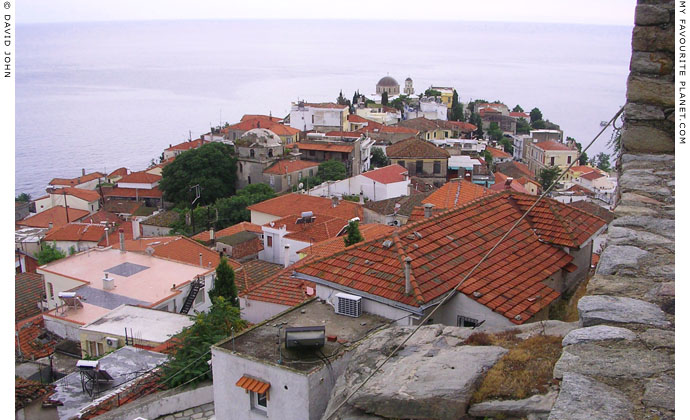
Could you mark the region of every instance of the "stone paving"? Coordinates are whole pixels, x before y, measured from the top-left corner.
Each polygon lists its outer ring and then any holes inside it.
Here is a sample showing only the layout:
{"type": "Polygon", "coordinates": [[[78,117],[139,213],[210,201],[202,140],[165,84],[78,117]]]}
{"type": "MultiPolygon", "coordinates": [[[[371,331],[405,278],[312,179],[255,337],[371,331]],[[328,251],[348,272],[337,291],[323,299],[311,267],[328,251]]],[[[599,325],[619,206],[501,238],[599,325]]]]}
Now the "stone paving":
{"type": "Polygon", "coordinates": [[[197,420],[215,420],[214,407],[213,402],[202,405],[169,415],[156,418],[156,420],[188,420],[192,419],[197,420]]]}

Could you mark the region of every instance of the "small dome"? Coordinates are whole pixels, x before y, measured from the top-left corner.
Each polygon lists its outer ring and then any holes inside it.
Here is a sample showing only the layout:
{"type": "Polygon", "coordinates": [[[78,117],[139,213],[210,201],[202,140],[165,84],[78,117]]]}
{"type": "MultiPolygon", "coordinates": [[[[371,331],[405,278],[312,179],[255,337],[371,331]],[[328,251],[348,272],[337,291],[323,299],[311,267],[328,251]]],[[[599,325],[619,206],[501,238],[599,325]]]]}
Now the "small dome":
{"type": "Polygon", "coordinates": [[[251,144],[255,144],[267,147],[273,147],[282,145],[280,137],[271,131],[267,129],[263,128],[256,128],[250,130],[245,133],[238,139],[240,144],[245,144],[243,143],[251,144]]]}
{"type": "Polygon", "coordinates": [[[384,76],[386,77],[381,78],[377,84],[377,86],[392,87],[399,86],[398,82],[393,78],[389,76],[384,76]]]}
{"type": "Polygon", "coordinates": [[[407,82],[412,82],[412,79],[409,77],[408,77],[404,80],[407,82]]]}

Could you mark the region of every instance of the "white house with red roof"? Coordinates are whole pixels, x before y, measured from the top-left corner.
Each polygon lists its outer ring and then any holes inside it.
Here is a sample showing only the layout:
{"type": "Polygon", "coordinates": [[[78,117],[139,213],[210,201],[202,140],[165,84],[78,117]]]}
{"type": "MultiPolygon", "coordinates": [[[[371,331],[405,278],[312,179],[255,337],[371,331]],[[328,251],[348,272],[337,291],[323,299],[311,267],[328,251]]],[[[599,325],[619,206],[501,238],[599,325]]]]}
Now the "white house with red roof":
{"type": "Polygon", "coordinates": [[[198,148],[205,144],[210,143],[210,140],[198,139],[194,140],[190,140],[176,145],[170,145],[169,148],[166,148],[163,153],[164,160],[166,160],[177,156],[184,152],[189,150],[198,148]]]}
{"type": "Polygon", "coordinates": [[[342,131],[347,124],[347,117],[349,110],[347,105],[341,105],[334,103],[309,103],[301,101],[296,103],[292,103],[289,119],[289,126],[296,129],[303,131],[317,130],[322,132],[336,130],[342,131]]]}
{"type": "Polygon", "coordinates": [[[84,251],[88,249],[95,248],[107,236],[106,226],[102,224],[83,223],[73,222],[51,230],[45,236],[44,241],[54,243],[56,247],[68,255],[72,253],[84,251]]]}
{"type": "Polygon", "coordinates": [[[340,197],[344,195],[355,195],[367,200],[378,201],[408,195],[409,193],[410,178],[407,169],[397,164],[393,164],[387,166],[369,171],[353,177],[333,182],[326,182],[309,190],[310,195],[325,197],[331,197],[335,196],[340,197]]]}
{"type": "Polygon", "coordinates": [[[317,175],[319,162],[283,159],[276,161],[270,166],[263,170],[264,178],[264,183],[268,184],[276,192],[281,193],[289,190],[294,186],[299,184],[306,177],[317,175]]]}
{"type": "Polygon", "coordinates": [[[65,187],[71,187],[85,189],[95,189],[100,182],[100,181],[105,179],[105,174],[98,172],[93,172],[86,175],[85,169],[82,169],[82,175],[75,178],[53,178],[48,185],[56,188],[65,187]]]}
{"type": "Polygon", "coordinates": [[[86,189],[70,187],[63,187],[61,188],[48,188],[48,195],[35,199],[34,201],[37,214],[56,206],[66,206],[71,209],[75,209],[84,210],[93,213],[97,212],[100,208],[100,201],[101,197],[98,191],[86,189]]]}

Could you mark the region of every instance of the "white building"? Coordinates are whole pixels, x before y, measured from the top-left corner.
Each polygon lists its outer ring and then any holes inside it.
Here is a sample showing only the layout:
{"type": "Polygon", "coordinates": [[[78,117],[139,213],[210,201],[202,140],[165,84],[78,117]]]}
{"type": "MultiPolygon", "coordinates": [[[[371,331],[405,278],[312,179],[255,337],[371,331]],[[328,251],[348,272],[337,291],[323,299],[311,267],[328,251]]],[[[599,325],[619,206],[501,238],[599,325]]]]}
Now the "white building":
{"type": "Polygon", "coordinates": [[[330,305],[314,300],[310,300],[235,336],[222,341],[212,347],[212,365],[214,381],[214,401],[216,418],[228,420],[255,420],[259,419],[294,420],[319,420],[325,410],[337,378],[343,373],[351,356],[352,349],[372,331],[388,322],[383,318],[363,313],[358,317],[337,314],[330,305]],[[297,335],[310,339],[314,347],[299,347],[292,338],[297,335]],[[322,355],[329,359],[326,364],[322,355]],[[302,331],[292,329],[302,327],[302,331]]]}
{"type": "Polygon", "coordinates": [[[372,107],[374,108],[364,107],[359,107],[355,108],[355,113],[363,118],[386,125],[391,125],[399,122],[402,118],[401,112],[395,108],[384,106],[372,107]]]}
{"type": "Polygon", "coordinates": [[[318,130],[322,131],[343,130],[346,123],[349,112],[347,105],[340,105],[333,103],[308,103],[301,101],[297,103],[292,103],[290,114],[290,127],[303,131],[318,130]]]}
{"type": "Polygon", "coordinates": [[[411,119],[420,117],[424,117],[431,120],[447,120],[448,107],[438,99],[425,97],[420,99],[418,107],[412,107],[406,106],[404,114],[405,119],[411,119]]]}
{"type": "Polygon", "coordinates": [[[342,180],[336,181],[329,181],[310,189],[307,194],[314,196],[328,197],[348,195],[360,195],[368,200],[377,201],[408,195],[410,182],[407,170],[396,163],[388,166],[363,173],[359,175],[342,180]]]}

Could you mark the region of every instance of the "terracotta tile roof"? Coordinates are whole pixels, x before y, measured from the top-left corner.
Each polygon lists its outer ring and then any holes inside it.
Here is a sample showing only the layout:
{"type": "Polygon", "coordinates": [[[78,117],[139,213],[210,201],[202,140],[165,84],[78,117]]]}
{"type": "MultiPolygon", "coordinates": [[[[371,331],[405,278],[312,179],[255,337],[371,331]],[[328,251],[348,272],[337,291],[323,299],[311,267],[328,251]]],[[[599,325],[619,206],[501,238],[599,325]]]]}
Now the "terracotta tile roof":
{"type": "Polygon", "coordinates": [[[533,179],[534,175],[531,171],[528,166],[522,163],[514,161],[509,161],[496,164],[496,170],[501,172],[516,179],[524,176],[528,178],[533,179]]]}
{"type": "Polygon", "coordinates": [[[237,269],[235,281],[238,289],[238,294],[241,294],[255,287],[283,269],[283,265],[268,262],[266,261],[255,259],[241,264],[241,267],[237,269]]]}
{"type": "Polygon", "coordinates": [[[56,385],[48,384],[43,384],[39,382],[15,376],[15,412],[30,405],[35,401],[39,399],[50,405],[63,405],[59,402],[50,400],[50,398],[55,392],[56,385]]]}
{"type": "Polygon", "coordinates": [[[315,285],[310,282],[292,278],[291,274],[294,266],[290,266],[265,280],[255,285],[251,290],[245,291],[242,296],[249,299],[288,306],[295,306],[303,302],[312,297],[315,292],[315,285]],[[310,288],[312,294],[307,294],[307,288],[310,288]]]}
{"type": "Polygon", "coordinates": [[[109,175],[108,173],[107,178],[111,178],[119,176],[122,177],[127,175],[128,171],[128,169],[124,167],[122,167],[112,171],[109,175]]]}
{"type": "Polygon", "coordinates": [[[288,233],[284,237],[291,239],[309,243],[310,242],[316,243],[336,236],[341,232],[344,227],[348,225],[348,219],[321,214],[317,213],[313,213],[314,222],[308,223],[297,223],[300,218],[301,214],[297,213],[282,218],[264,225],[278,228],[285,226],[288,233]]]}
{"type": "Polygon", "coordinates": [[[135,240],[130,238],[125,240],[125,248],[127,251],[138,252],[145,252],[146,248],[150,247],[154,248],[156,246],[170,242],[177,239],[179,236],[165,236],[161,237],[141,237],[135,240]]]}
{"type": "Polygon", "coordinates": [[[97,243],[104,239],[106,233],[104,225],[100,224],[76,223],[69,223],[57,228],[55,228],[48,232],[44,239],[46,241],[54,241],[95,242],[97,243]]]}
{"type": "Polygon", "coordinates": [[[486,148],[490,153],[492,157],[497,158],[511,158],[512,160],[512,155],[509,154],[499,149],[493,147],[489,147],[487,146],[486,148]]]}
{"type": "MultiPolygon", "coordinates": [[[[551,199],[543,199],[530,213],[528,217],[539,238],[543,241],[554,244],[569,247],[579,247],[600,229],[606,225],[606,221],[577,208],[559,202],[551,199]]],[[[513,193],[512,197],[519,208],[524,212],[536,201],[537,197],[530,195],[513,193]]]]}
{"type": "Polygon", "coordinates": [[[472,132],[476,130],[477,130],[477,126],[474,125],[466,122],[456,121],[446,121],[447,124],[453,126],[457,127],[460,131],[467,132],[472,132]]]}
{"type": "Polygon", "coordinates": [[[420,117],[412,119],[404,120],[397,123],[396,126],[401,127],[405,127],[415,129],[421,132],[437,130],[439,129],[446,130],[468,129],[469,127],[456,124],[448,121],[440,120],[431,120],[424,117],[420,117]]]}
{"type": "Polygon", "coordinates": [[[600,170],[600,169],[584,165],[577,165],[579,166],[574,166],[570,168],[570,172],[588,173],[593,171],[601,173],[603,175],[605,175],[605,172],[600,170]]]}
{"type": "Polygon", "coordinates": [[[174,161],[175,160],[175,156],[173,156],[156,165],[150,167],[144,172],[151,173],[150,171],[151,171],[157,168],[163,168],[174,161]]]}
{"type": "Polygon", "coordinates": [[[572,207],[574,207],[605,220],[607,224],[612,222],[614,218],[614,213],[608,210],[603,207],[591,202],[585,200],[581,200],[568,204],[572,207]]]}
{"type": "Polygon", "coordinates": [[[163,193],[157,186],[151,189],[137,188],[122,188],[116,187],[106,191],[104,188],[104,197],[113,197],[117,198],[121,197],[132,198],[136,198],[137,196],[141,199],[142,198],[162,198],[163,193]]]}
{"type": "Polygon", "coordinates": [[[524,176],[521,177],[516,179],[520,184],[524,186],[528,183],[534,184],[540,188],[541,188],[541,184],[538,182],[534,180],[524,176]]]}
{"type": "Polygon", "coordinates": [[[118,183],[135,183],[152,184],[161,180],[162,178],[161,176],[148,173],[144,171],[139,171],[137,172],[133,172],[119,180],[118,183]]]}
{"type": "Polygon", "coordinates": [[[293,136],[301,132],[299,131],[301,130],[282,124],[277,123],[273,123],[268,126],[268,129],[274,133],[279,136],[293,136]]]}
{"type": "Polygon", "coordinates": [[[252,129],[259,128],[267,129],[279,136],[293,136],[301,131],[300,130],[269,120],[268,117],[262,118],[250,118],[246,115],[242,118],[241,122],[228,126],[226,130],[243,131],[248,131],[252,129]]]}
{"type": "Polygon", "coordinates": [[[465,180],[454,180],[445,184],[422,201],[422,205],[428,203],[433,204],[435,209],[449,209],[466,204],[478,198],[493,194],[490,190],[484,187],[465,180]]]}
{"type": "MultiPolygon", "coordinates": [[[[116,229],[112,230],[110,234],[106,238],[102,240],[97,244],[100,246],[110,246],[116,249],[119,247],[119,229],[123,230],[124,236],[125,241],[133,239],[133,227],[131,221],[125,221],[120,224],[116,229]]],[[[140,234],[142,233],[142,229],[140,225],[140,234]]]]}
{"type": "MultiPolygon", "coordinates": [[[[206,247],[191,239],[183,236],[177,236],[170,240],[165,240],[169,237],[157,238],[162,242],[159,244],[148,243],[154,250],[153,255],[155,256],[189,264],[199,266],[200,262],[199,254],[202,254],[202,259],[204,268],[215,269],[220,262],[220,256],[218,252],[206,247]]],[[[234,269],[238,269],[242,264],[232,259],[228,259],[228,264],[234,269]]],[[[136,242],[139,240],[134,240],[131,242],[136,242]]],[[[125,244],[127,250],[127,240],[125,244]]]]}
{"type": "MultiPolygon", "coordinates": [[[[30,217],[16,223],[21,226],[34,227],[49,228],[49,223],[53,223],[53,229],[67,224],[67,217],[65,207],[61,206],[56,206],[30,217]]],[[[89,211],[73,208],[69,208],[68,210],[70,222],[77,221],[89,215],[89,211]]]]}
{"type": "Polygon", "coordinates": [[[284,175],[306,169],[318,167],[318,162],[305,161],[299,160],[279,160],[271,166],[263,171],[263,173],[270,174],[284,175]]]}
{"type": "Polygon", "coordinates": [[[348,220],[354,217],[358,217],[363,218],[363,213],[362,206],[358,203],[345,200],[340,200],[338,205],[334,207],[331,199],[296,193],[291,193],[261,202],[248,207],[249,210],[282,217],[307,211],[333,217],[339,217],[348,220]]]}
{"type": "MultiPolygon", "coordinates": [[[[357,244],[329,257],[319,259],[295,270],[300,273],[412,306],[418,306],[434,301],[453,288],[457,283],[512,226],[522,215],[512,195],[523,196],[516,193],[504,192],[487,196],[430,218],[406,225],[387,237],[357,244]],[[405,295],[403,260],[408,256],[412,259],[412,295],[405,295]],[[389,240],[390,246],[385,247],[383,239],[389,240]]],[[[549,277],[565,267],[574,258],[557,247],[541,242],[528,220],[523,220],[461,287],[460,291],[470,298],[504,316],[516,324],[522,324],[556,299],[560,294],[544,283],[549,277]]]]}
{"type": "Polygon", "coordinates": [[[55,178],[50,181],[49,185],[58,186],[63,186],[74,187],[76,186],[92,180],[106,177],[103,173],[98,172],[94,172],[82,176],[70,179],[66,178],[55,178]]]}
{"type": "Polygon", "coordinates": [[[375,121],[368,119],[356,114],[348,114],[347,119],[349,122],[354,123],[367,123],[369,127],[373,127],[374,126],[379,127],[384,125],[375,121]]]}
{"type": "Polygon", "coordinates": [[[511,112],[510,111],[509,116],[517,118],[524,118],[528,120],[530,119],[530,115],[524,112],[511,112]]]}
{"type": "MultiPolygon", "coordinates": [[[[108,212],[113,213],[133,214],[137,210],[143,205],[143,203],[130,200],[121,200],[112,198],[108,198],[104,204],[103,209],[108,212]]],[[[104,190],[104,195],[108,196],[107,195],[104,190]]]]}
{"type": "Polygon", "coordinates": [[[301,142],[294,144],[301,150],[310,150],[330,152],[336,152],[351,153],[355,147],[351,145],[345,145],[326,143],[305,143],[301,142]]]}
{"type": "Polygon", "coordinates": [[[396,214],[409,217],[412,213],[414,208],[421,205],[423,200],[427,198],[432,192],[419,192],[413,189],[412,194],[413,195],[397,197],[385,200],[373,201],[369,201],[364,204],[365,208],[382,215],[391,215],[396,214]]]}
{"type": "Polygon", "coordinates": [[[66,188],[59,188],[54,190],[51,194],[61,195],[65,193],[88,202],[98,201],[100,199],[100,195],[97,191],[70,187],[66,188]]]}
{"type": "Polygon", "coordinates": [[[562,143],[551,141],[542,141],[533,145],[545,151],[577,151],[573,149],[562,143]]]}
{"type": "Polygon", "coordinates": [[[588,180],[593,180],[598,179],[603,177],[605,176],[595,171],[591,171],[593,172],[590,172],[580,175],[580,178],[588,180]]]}
{"type": "Polygon", "coordinates": [[[172,146],[164,150],[169,151],[177,150],[184,151],[197,148],[202,146],[202,145],[210,143],[212,141],[200,139],[195,139],[197,140],[188,141],[172,146]]]}
{"type": "Polygon", "coordinates": [[[123,222],[123,220],[119,218],[116,214],[109,212],[103,209],[101,209],[95,213],[91,214],[81,220],[84,223],[90,223],[94,224],[104,222],[118,224],[123,222]]]}
{"type": "Polygon", "coordinates": [[[495,184],[488,188],[493,191],[497,191],[510,190],[522,193],[530,193],[524,186],[515,180],[512,180],[510,184],[506,186],[507,177],[500,173],[495,173],[495,184]],[[501,179],[499,182],[499,177],[501,179]]]}
{"type": "MultiPolygon", "coordinates": [[[[241,222],[239,223],[215,232],[215,238],[218,239],[227,236],[231,236],[237,233],[246,231],[255,233],[260,234],[263,232],[260,225],[258,225],[248,222],[241,222]]],[[[192,237],[192,239],[204,242],[210,241],[210,231],[205,231],[197,234],[192,237]]]]}
{"type": "Polygon", "coordinates": [[[567,191],[582,194],[589,196],[595,196],[594,192],[580,185],[576,184],[575,184],[566,190],[567,191]]]}
{"type": "Polygon", "coordinates": [[[405,181],[408,177],[407,178],[408,173],[407,169],[397,164],[392,164],[387,166],[369,171],[362,174],[362,175],[375,181],[384,184],[388,184],[392,183],[405,181]]]}
{"type": "Polygon", "coordinates": [[[433,158],[446,159],[451,156],[448,151],[438,147],[427,141],[415,138],[412,138],[403,140],[387,147],[386,152],[387,156],[391,159],[404,158],[426,158],[431,159],[433,158]]]}
{"type": "MultiPolygon", "coordinates": [[[[311,246],[299,251],[299,253],[308,255],[314,257],[321,257],[334,254],[345,249],[345,244],[344,239],[347,235],[341,235],[316,243],[311,246]]],[[[368,224],[363,224],[359,226],[360,232],[366,242],[392,233],[395,229],[395,227],[376,223],[372,223],[368,224]]]]}
{"type": "Polygon", "coordinates": [[[308,107],[317,108],[326,108],[341,109],[345,109],[349,107],[346,105],[341,105],[334,103],[304,103],[304,106],[308,107]]]}
{"type": "Polygon", "coordinates": [[[283,119],[280,118],[271,116],[256,114],[246,114],[242,116],[241,121],[250,120],[266,120],[278,123],[283,119]]]}
{"type": "Polygon", "coordinates": [[[486,113],[487,114],[501,114],[501,111],[491,107],[486,107],[488,108],[483,108],[479,110],[480,117],[484,117],[486,113]]]}
{"type": "Polygon", "coordinates": [[[15,275],[15,322],[17,322],[41,313],[38,303],[42,301],[44,290],[44,286],[43,275],[35,273],[26,272],[15,275]]]}
{"type": "Polygon", "coordinates": [[[24,359],[31,360],[35,360],[52,354],[57,343],[55,337],[45,329],[43,315],[38,315],[15,324],[15,329],[18,333],[18,337],[15,337],[15,344],[24,359]]]}

